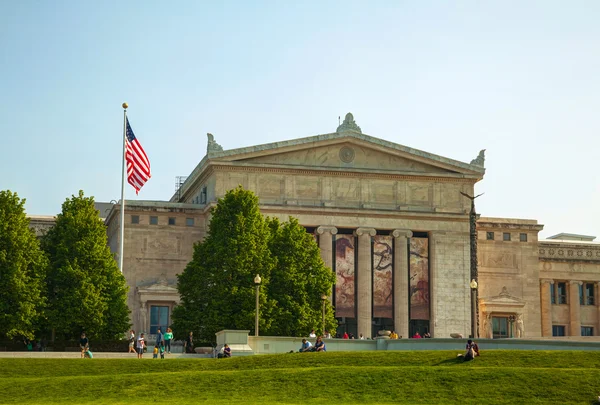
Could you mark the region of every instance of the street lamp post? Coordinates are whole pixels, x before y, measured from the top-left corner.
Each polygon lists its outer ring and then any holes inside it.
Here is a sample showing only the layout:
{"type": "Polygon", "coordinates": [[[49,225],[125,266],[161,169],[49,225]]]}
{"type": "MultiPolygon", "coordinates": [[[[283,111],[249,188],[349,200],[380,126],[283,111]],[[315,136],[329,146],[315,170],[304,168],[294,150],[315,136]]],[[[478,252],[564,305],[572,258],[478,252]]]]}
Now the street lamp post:
{"type": "Polygon", "coordinates": [[[325,333],[325,305],[328,298],[329,297],[325,294],[324,293],[321,297],[322,303],[322,335],[326,334],[325,333]]]}
{"type": "Polygon", "coordinates": [[[476,301],[478,284],[476,280],[472,279],[469,285],[471,289],[471,322],[472,328],[471,335],[473,339],[477,338],[478,336],[477,323],[478,325],[477,318],[478,318],[476,301]]]}
{"type": "Polygon", "coordinates": [[[258,337],[259,335],[259,290],[261,281],[261,277],[257,274],[254,279],[255,286],[256,290],[256,298],[255,329],[255,336],[258,337]]]}

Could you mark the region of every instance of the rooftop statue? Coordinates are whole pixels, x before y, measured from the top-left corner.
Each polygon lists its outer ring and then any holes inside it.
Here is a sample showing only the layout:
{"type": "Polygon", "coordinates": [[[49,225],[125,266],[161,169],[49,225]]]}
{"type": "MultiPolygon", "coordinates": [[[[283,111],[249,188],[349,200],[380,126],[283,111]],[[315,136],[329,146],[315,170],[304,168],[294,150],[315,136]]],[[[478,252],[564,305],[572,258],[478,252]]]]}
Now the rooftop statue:
{"type": "Polygon", "coordinates": [[[471,165],[477,165],[475,166],[485,167],[485,153],[486,149],[484,149],[480,151],[477,157],[470,162],[471,165]]]}
{"type": "Polygon", "coordinates": [[[354,131],[360,133],[362,133],[361,129],[356,123],[352,114],[353,113],[347,113],[344,120],[341,125],[339,125],[336,131],[338,133],[346,131],[354,131]]]}
{"type": "Polygon", "coordinates": [[[211,133],[207,133],[208,140],[207,149],[207,153],[214,152],[219,152],[223,151],[223,150],[222,146],[217,143],[214,139],[214,137],[211,133]]]}

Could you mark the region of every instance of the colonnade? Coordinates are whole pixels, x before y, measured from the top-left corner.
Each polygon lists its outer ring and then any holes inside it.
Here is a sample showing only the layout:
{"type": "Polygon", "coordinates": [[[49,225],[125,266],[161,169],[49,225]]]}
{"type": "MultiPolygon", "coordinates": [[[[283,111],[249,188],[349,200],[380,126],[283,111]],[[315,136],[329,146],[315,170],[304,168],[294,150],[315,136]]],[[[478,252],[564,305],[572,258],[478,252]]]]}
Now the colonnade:
{"type": "MultiPolygon", "coordinates": [[[[409,269],[408,244],[412,234],[411,230],[397,229],[390,232],[394,239],[393,264],[393,318],[395,331],[401,336],[408,337],[410,321],[409,316],[409,269]]],[[[355,274],[357,278],[357,333],[366,336],[371,336],[372,330],[372,275],[373,271],[372,264],[371,239],[376,235],[376,229],[362,227],[354,230],[354,235],[358,240],[358,259],[355,265],[355,274]]],[[[315,230],[319,237],[319,245],[322,259],[327,267],[334,268],[334,237],[339,231],[335,226],[320,226],[315,230]]]]}

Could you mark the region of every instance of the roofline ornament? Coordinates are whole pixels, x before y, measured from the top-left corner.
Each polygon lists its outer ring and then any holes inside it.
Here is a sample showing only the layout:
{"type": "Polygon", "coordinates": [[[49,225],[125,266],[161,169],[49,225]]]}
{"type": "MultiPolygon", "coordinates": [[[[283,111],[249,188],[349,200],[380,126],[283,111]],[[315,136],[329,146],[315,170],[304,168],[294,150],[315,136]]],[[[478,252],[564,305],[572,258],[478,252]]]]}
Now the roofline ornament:
{"type": "Polygon", "coordinates": [[[344,120],[341,125],[338,126],[336,132],[339,133],[348,131],[352,131],[357,132],[362,134],[361,128],[357,125],[351,112],[347,113],[344,120]]]}
{"type": "Polygon", "coordinates": [[[484,168],[485,166],[485,153],[486,149],[482,149],[479,153],[477,157],[470,162],[470,164],[484,168]]]}
{"type": "Polygon", "coordinates": [[[207,133],[208,140],[207,149],[207,154],[209,154],[212,152],[222,152],[223,150],[222,146],[217,143],[214,139],[214,138],[213,134],[209,133],[207,133]]]}

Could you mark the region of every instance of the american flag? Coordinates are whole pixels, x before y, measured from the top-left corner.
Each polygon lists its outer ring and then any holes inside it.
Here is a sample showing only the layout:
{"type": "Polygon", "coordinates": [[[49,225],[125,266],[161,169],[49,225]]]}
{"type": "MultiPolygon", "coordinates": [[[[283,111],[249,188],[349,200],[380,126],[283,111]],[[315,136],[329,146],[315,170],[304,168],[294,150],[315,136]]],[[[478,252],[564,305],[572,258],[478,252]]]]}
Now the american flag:
{"type": "Polygon", "coordinates": [[[127,118],[126,127],[126,150],[125,157],[127,165],[127,173],[128,183],[132,185],[135,189],[137,195],[139,191],[151,176],[150,169],[150,164],[147,155],[135,136],[127,118]]]}

